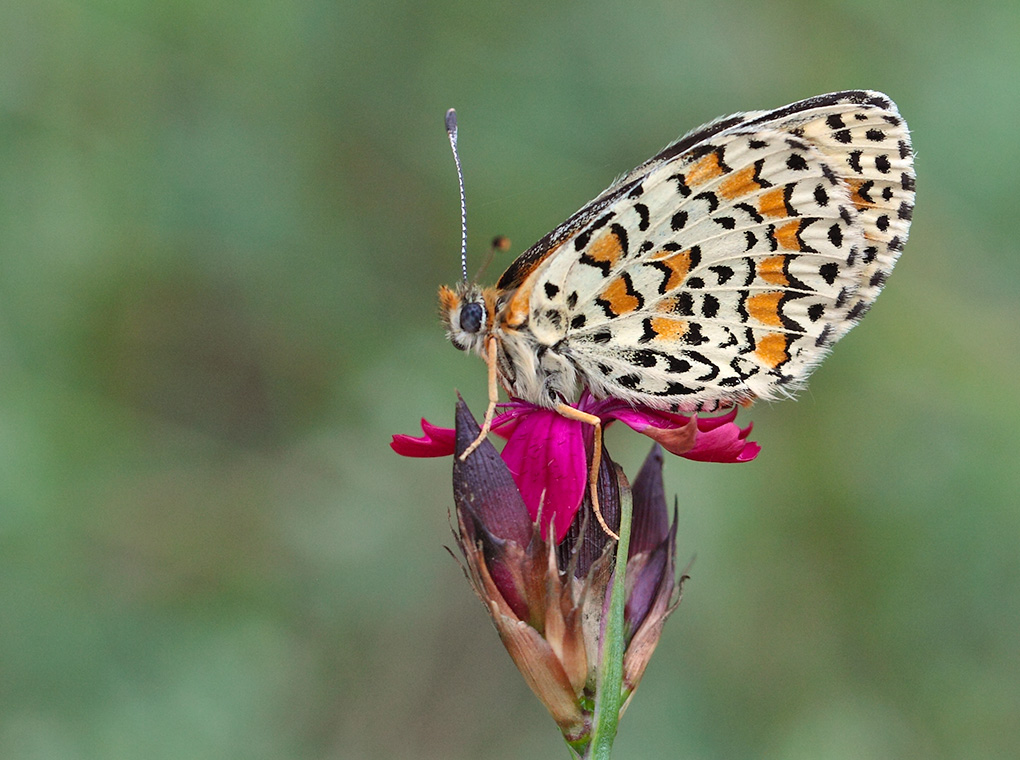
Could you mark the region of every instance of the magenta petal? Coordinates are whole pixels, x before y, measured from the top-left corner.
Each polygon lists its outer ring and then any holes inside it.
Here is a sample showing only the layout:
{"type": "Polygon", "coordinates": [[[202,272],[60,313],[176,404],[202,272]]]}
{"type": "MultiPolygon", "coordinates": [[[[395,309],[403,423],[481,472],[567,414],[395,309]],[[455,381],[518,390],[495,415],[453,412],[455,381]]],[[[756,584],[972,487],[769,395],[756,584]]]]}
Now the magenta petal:
{"type": "Polygon", "coordinates": [[[621,421],[633,429],[652,438],[662,445],[666,450],[675,455],[685,456],[687,452],[696,447],[699,433],[699,426],[694,418],[689,418],[681,415],[669,414],[638,408],[613,410],[608,416],[621,421]]]}
{"type": "Polygon", "coordinates": [[[497,407],[503,409],[494,417],[491,429],[493,433],[505,439],[511,438],[520,418],[529,414],[537,407],[523,402],[512,401],[497,407]]]}
{"type": "Polygon", "coordinates": [[[724,415],[703,418],[692,417],[638,407],[608,411],[606,417],[618,419],[637,431],[649,436],[660,443],[670,452],[691,460],[734,463],[754,460],[760,450],[760,445],[745,440],[753,426],[742,428],[733,422],[738,411],[734,408],[724,415]]]}
{"type": "Polygon", "coordinates": [[[552,410],[536,408],[528,414],[519,417],[512,435],[504,447],[502,455],[516,482],[532,519],[536,519],[541,507],[541,525],[544,532],[552,521],[557,544],[563,539],[583,499],[587,480],[587,468],[581,422],[564,417],[552,410]]]}
{"type": "Polygon", "coordinates": [[[658,442],[667,451],[675,455],[686,457],[688,453],[696,448],[699,436],[697,420],[693,418],[683,425],[678,427],[659,427],[650,425],[638,431],[658,442]]]}
{"type": "MultiPolygon", "coordinates": [[[[710,431],[722,426],[732,423],[736,417],[739,410],[735,406],[724,414],[713,416],[698,418],[698,426],[701,431],[710,431]]],[[[749,425],[743,436],[750,432],[751,426],[749,425]]]]}
{"type": "Polygon", "coordinates": [[[663,428],[684,426],[690,418],[675,414],[668,417],[663,413],[641,407],[623,407],[625,408],[609,409],[600,415],[604,422],[613,419],[619,420],[633,429],[640,432],[650,426],[663,428]],[[674,419],[676,424],[670,424],[670,418],[674,419]]]}
{"type": "Polygon", "coordinates": [[[747,442],[742,452],[738,456],[736,462],[745,462],[754,460],[761,451],[761,446],[755,442],[747,442]]]}
{"type": "Polygon", "coordinates": [[[391,447],[397,454],[409,457],[432,457],[449,456],[453,454],[455,449],[455,430],[432,425],[423,418],[421,424],[425,436],[415,437],[398,433],[392,436],[391,447]]]}
{"type": "Polygon", "coordinates": [[[706,430],[699,431],[695,447],[683,455],[687,458],[696,461],[729,462],[741,462],[753,460],[761,449],[757,443],[745,441],[746,436],[750,433],[751,427],[741,428],[732,422],[706,430]]]}

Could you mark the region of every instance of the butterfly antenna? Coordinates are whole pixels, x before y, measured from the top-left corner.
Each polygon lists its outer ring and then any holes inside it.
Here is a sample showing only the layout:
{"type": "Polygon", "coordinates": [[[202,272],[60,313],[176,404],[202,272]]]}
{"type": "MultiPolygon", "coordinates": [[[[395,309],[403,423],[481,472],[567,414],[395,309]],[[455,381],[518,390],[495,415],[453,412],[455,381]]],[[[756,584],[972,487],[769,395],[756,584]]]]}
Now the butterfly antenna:
{"type": "Polygon", "coordinates": [[[455,110],[451,108],[447,111],[445,119],[446,128],[456,167],[460,194],[461,220],[461,254],[462,276],[464,283],[468,281],[466,253],[466,238],[467,234],[466,221],[466,206],[463,176],[457,145],[458,130],[455,110]]]}

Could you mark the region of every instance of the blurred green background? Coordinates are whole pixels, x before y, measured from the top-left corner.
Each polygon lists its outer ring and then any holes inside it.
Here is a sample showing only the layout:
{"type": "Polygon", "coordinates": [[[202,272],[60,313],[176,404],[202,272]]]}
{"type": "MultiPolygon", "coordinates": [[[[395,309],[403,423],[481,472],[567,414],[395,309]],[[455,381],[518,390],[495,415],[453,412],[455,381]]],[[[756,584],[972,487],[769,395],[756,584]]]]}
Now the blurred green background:
{"type": "MultiPolygon", "coordinates": [[[[724,113],[777,106],[821,92],[866,86],[892,95],[914,131],[919,196],[911,241],[886,291],[862,326],[840,345],[798,400],[743,411],[764,451],[752,465],[667,462],[667,490],[680,496],[680,560],[697,555],[687,593],[622,724],[617,757],[832,759],[1020,758],[1020,449],[1017,200],[1020,189],[1020,7],[1014,2],[616,2],[200,1],[41,0],[0,6],[0,758],[483,758],[566,757],[559,733],[519,677],[444,544],[449,545],[450,461],[398,459],[388,448],[389,434],[452,420],[455,387],[480,411],[485,400],[483,364],[446,344],[435,314],[435,286],[458,278],[458,191],[442,123],[446,107],[458,107],[469,205],[469,245],[476,266],[493,234],[507,234],[520,252],[622,173],[688,129],[724,113]]],[[[648,448],[645,438],[614,428],[608,443],[632,475],[648,448]]]]}

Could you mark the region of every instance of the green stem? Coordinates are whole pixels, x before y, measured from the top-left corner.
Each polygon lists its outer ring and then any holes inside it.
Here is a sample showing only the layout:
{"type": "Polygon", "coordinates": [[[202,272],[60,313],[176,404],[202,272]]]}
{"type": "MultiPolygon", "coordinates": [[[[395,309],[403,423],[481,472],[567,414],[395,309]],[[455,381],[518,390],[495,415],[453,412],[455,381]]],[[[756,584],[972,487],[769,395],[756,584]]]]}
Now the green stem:
{"type": "Polygon", "coordinates": [[[615,568],[609,605],[602,642],[601,660],[597,677],[597,693],[594,714],[593,733],[587,756],[595,760],[609,760],[616,735],[620,712],[623,701],[623,660],[625,648],[624,613],[626,597],[625,577],[631,526],[632,506],[631,492],[622,471],[618,467],[617,476],[620,488],[621,515],[615,568]]]}

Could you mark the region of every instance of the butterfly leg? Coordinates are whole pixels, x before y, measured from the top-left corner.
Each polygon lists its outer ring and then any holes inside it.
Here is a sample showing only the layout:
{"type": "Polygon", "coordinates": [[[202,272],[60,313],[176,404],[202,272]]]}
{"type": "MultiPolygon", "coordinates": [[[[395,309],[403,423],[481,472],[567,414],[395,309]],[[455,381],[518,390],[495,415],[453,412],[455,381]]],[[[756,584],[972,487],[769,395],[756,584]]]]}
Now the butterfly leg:
{"type": "Polygon", "coordinates": [[[497,346],[495,338],[490,337],[487,342],[485,359],[488,367],[488,397],[489,401],[479,435],[465,450],[460,456],[460,460],[464,461],[486,438],[491,428],[496,406],[498,402],[498,388],[496,367],[497,357],[497,346]]]}
{"type": "Polygon", "coordinates": [[[556,408],[557,412],[564,417],[592,425],[594,429],[594,443],[592,461],[588,484],[590,491],[593,510],[596,517],[604,532],[615,540],[619,541],[619,535],[608,526],[601,512],[597,492],[597,484],[601,461],[602,439],[602,430],[601,421],[598,416],[586,413],[565,404],[559,404],[556,408]]]}

